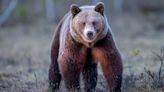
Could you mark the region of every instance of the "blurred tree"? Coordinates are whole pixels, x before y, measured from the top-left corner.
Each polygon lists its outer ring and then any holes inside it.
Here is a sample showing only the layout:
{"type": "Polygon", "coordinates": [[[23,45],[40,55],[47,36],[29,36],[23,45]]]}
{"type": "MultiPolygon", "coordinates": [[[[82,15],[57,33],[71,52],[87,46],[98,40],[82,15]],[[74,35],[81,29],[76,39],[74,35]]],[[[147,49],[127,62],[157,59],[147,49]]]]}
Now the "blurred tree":
{"type": "Polygon", "coordinates": [[[43,0],[34,0],[34,6],[36,15],[37,14],[41,14],[43,9],[43,0]]]}
{"type": "MultiPolygon", "coordinates": [[[[35,21],[39,20],[46,19],[50,22],[56,22],[60,20],[67,11],[68,13],[71,4],[75,3],[79,5],[79,6],[84,5],[94,5],[98,2],[104,2],[105,6],[105,12],[108,18],[121,14],[126,11],[127,13],[131,13],[136,15],[146,13],[146,16],[152,16],[152,11],[154,16],[155,13],[155,17],[157,14],[161,14],[160,15],[159,21],[164,21],[160,19],[163,18],[164,12],[163,14],[164,8],[164,0],[0,0],[0,25],[7,23],[11,24],[14,22],[15,25],[17,21],[18,22],[35,21]],[[13,11],[14,9],[14,13],[13,11]]],[[[158,21],[157,19],[153,17],[153,21],[154,20],[158,21]]]]}
{"type": "Polygon", "coordinates": [[[55,19],[55,13],[54,4],[53,0],[45,0],[46,2],[46,16],[48,20],[48,22],[53,22],[55,19]]]}
{"type": "MultiPolygon", "coordinates": [[[[0,17],[0,26],[7,20],[13,11],[16,6],[17,2],[17,0],[11,0],[8,6],[5,10],[4,12],[0,17]]],[[[4,1],[6,0],[2,0],[4,1]]]]}
{"type": "Polygon", "coordinates": [[[95,4],[101,1],[102,0],[92,0],[92,4],[95,4]]]}
{"type": "Polygon", "coordinates": [[[116,14],[121,14],[123,10],[123,8],[124,0],[114,0],[114,7],[116,14]]]}
{"type": "Polygon", "coordinates": [[[1,6],[2,10],[5,10],[8,5],[10,1],[11,0],[1,0],[1,4],[2,2],[1,6]]]}

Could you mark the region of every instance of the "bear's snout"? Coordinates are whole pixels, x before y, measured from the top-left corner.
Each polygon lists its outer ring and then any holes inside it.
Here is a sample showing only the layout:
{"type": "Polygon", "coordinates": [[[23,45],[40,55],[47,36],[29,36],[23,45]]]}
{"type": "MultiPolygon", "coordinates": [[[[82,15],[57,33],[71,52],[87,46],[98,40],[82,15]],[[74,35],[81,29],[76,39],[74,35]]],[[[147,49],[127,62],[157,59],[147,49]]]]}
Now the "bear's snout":
{"type": "Polygon", "coordinates": [[[91,31],[88,31],[87,33],[87,37],[90,39],[92,39],[94,35],[95,34],[91,31]]]}
{"type": "Polygon", "coordinates": [[[93,31],[91,30],[86,30],[84,33],[86,39],[89,40],[93,40],[94,39],[96,34],[94,30],[93,31]]]}
{"type": "Polygon", "coordinates": [[[89,40],[93,40],[94,39],[96,35],[95,31],[87,30],[89,31],[87,31],[84,33],[85,37],[89,40]]]}

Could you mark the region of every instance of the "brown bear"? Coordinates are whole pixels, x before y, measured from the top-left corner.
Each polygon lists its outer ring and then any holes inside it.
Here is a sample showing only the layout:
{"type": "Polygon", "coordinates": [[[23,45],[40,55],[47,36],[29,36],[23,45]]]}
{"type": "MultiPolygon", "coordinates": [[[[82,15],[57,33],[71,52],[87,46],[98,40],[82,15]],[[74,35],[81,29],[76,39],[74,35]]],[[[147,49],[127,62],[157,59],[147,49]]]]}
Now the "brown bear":
{"type": "Polygon", "coordinates": [[[111,30],[111,29],[107,21],[107,19],[104,13],[104,5],[101,1],[94,6],[83,6],[79,7],[75,4],[72,4],[70,8],[70,12],[65,15],[58,25],[55,32],[51,50],[51,63],[49,71],[49,84],[50,88],[54,91],[59,89],[61,79],[63,79],[66,87],[68,91],[76,90],[80,90],[80,86],[79,82],[80,78],[80,74],[82,74],[84,83],[84,91],[87,92],[93,92],[95,89],[97,81],[97,66],[98,62],[101,65],[103,72],[108,84],[110,92],[121,92],[122,74],[122,62],[120,54],[115,44],[111,30]]]}

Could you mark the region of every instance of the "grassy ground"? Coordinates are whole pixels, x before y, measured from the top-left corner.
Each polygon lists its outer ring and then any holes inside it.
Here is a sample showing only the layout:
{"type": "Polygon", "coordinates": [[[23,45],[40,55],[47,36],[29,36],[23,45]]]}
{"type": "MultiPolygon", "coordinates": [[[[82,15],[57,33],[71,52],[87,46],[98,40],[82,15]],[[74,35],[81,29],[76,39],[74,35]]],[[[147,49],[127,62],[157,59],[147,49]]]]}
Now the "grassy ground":
{"type": "MultiPolygon", "coordinates": [[[[46,92],[48,84],[48,70],[50,62],[49,53],[50,55],[50,47],[51,41],[53,34],[53,30],[55,26],[41,22],[35,24],[25,25],[17,25],[17,26],[1,28],[0,31],[0,92],[46,92]]],[[[122,54],[124,67],[123,84],[123,91],[126,92],[164,92],[163,87],[164,89],[163,74],[162,72],[160,81],[158,75],[158,74],[161,63],[158,56],[154,52],[160,55],[160,50],[163,45],[164,47],[164,32],[155,30],[154,25],[142,17],[135,17],[127,15],[111,19],[111,26],[115,35],[115,38],[122,54]],[[154,80],[151,76],[151,73],[154,77],[154,80]]],[[[99,72],[97,88],[97,92],[106,92],[107,89],[106,82],[103,76],[100,67],[99,72]]],[[[61,86],[61,92],[64,92],[65,88],[61,86]]],[[[63,86],[63,81],[61,85],[63,86]]]]}

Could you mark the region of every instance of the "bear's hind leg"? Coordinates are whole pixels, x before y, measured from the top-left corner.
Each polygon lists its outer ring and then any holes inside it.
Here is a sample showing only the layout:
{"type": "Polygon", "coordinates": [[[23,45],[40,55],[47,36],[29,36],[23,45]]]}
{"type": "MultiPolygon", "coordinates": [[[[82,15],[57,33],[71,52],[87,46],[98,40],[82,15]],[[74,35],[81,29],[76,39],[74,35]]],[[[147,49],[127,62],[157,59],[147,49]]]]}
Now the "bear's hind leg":
{"type": "Polygon", "coordinates": [[[94,63],[86,66],[85,66],[82,72],[83,76],[84,84],[85,85],[84,92],[94,92],[95,90],[95,89],[97,82],[97,64],[94,63]]]}
{"type": "Polygon", "coordinates": [[[49,79],[49,86],[52,91],[58,90],[60,85],[61,77],[61,75],[59,71],[58,60],[57,61],[58,57],[59,45],[59,41],[58,37],[56,37],[53,44],[52,43],[51,52],[51,62],[49,70],[49,77],[48,75],[49,79]]]}
{"type": "Polygon", "coordinates": [[[59,68],[57,60],[57,55],[56,55],[52,53],[50,54],[53,54],[51,58],[51,64],[49,70],[49,86],[52,91],[53,92],[57,90],[59,90],[59,88],[61,80],[61,75],[59,71],[59,68]]]}
{"type": "Polygon", "coordinates": [[[49,71],[49,86],[52,91],[53,92],[57,90],[59,90],[60,83],[61,79],[61,74],[59,72],[58,65],[56,64],[51,64],[49,71]]]}
{"type": "Polygon", "coordinates": [[[52,88],[52,91],[58,90],[60,85],[61,77],[61,75],[59,71],[58,60],[57,61],[58,57],[59,47],[60,30],[62,25],[62,21],[60,21],[60,22],[56,28],[54,35],[53,44],[52,42],[51,51],[51,64],[49,70],[49,76],[48,74],[49,80],[49,86],[51,90],[52,88]]]}

